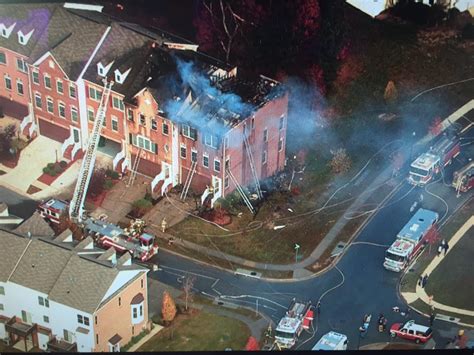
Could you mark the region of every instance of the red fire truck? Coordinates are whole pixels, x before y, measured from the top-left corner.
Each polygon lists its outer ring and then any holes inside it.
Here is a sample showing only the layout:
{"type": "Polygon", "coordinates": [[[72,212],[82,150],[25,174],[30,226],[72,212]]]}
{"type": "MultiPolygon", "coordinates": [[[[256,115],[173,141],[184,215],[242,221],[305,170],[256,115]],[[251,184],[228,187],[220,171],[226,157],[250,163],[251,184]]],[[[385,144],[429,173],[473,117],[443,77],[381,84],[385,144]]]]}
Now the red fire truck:
{"type": "Polygon", "coordinates": [[[472,161],[459,170],[454,172],[452,185],[458,193],[461,192],[466,192],[471,189],[474,185],[474,161],[472,161]]]}
{"type": "Polygon", "coordinates": [[[37,210],[42,217],[48,221],[57,224],[59,223],[59,218],[63,213],[67,211],[69,207],[69,203],[65,201],[57,199],[51,199],[42,203],[38,206],[37,210]]]}
{"type": "Polygon", "coordinates": [[[424,186],[436,176],[441,173],[443,168],[451,163],[453,158],[460,154],[460,141],[456,138],[450,138],[446,135],[442,135],[429,150],[418,157],[411,165],[408,179],[409,183],[413,185],[424,186]]]}

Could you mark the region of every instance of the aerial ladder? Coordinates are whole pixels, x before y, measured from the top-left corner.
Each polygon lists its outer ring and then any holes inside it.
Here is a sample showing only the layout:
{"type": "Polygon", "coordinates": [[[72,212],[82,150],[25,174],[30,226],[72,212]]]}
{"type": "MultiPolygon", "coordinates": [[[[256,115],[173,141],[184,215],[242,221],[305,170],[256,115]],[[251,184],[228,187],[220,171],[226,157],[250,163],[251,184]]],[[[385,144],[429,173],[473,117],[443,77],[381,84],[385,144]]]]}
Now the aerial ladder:
{"type": "Polygon", "coordinates": [[[241,196],[244,202],[249,209],[252,214],[255,214],[255,210],[252,204],[247,195],[229,168],[226,169],[226,170],[233,183],[235,184],[237,190],[241,196]]]}
{"type": "Polygon", "coordinates": [[[252,174],[255,182],[256,191],[257,193],[258,199],[260,199],[263,197],[258,177],[255,167],[253,156],[251,149],[245,130],[244,130],[243,134],[245,147],[246,149],[252,174]]]}
{"type": "Polygon", "coordinates": [[[108,82],[104,79],[104,88],[92,130],[90,135],[89,140],[79,173],[74,192],[69,209],[69,215],[71,220],[77,223],[82,221],[84,212],[84,203],[95,163],[99,139],[106,113],[108,100],[110,96],[111,90],[114,83],[113,81],[108,82]]]}
{"type": "Polygon", "coordinates": [[[191,168],[186,178],[185,185],[184,183],[183,189],[181,193],[180,198],[181,200],[185,200],[191,184],[193,176],[194,176],[197,166],[197,160],[193,161],[192,162],[191,168]]]}

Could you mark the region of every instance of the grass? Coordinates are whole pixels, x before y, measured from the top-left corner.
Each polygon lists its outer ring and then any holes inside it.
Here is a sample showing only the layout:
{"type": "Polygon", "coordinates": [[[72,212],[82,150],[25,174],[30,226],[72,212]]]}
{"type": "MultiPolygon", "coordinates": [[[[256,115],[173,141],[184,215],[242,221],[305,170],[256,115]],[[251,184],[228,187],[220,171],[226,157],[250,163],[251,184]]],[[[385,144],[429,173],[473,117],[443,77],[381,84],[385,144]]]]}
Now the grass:
{"type": "MultiPolygon", "coordinates": [[[[438,312],[437,312],[435,308],[435,313],[437,313],[448,316],[456,318],[459,318],[461,323],[469,324],[474,325],[474,317],[470,316],[463,315],[456,313],[448,312],[443,310],[438,312]]],[[[422,313],[430,315],[431,311],[430,306],[421,300],[419,299],[414,302],[409,305],[422,313]]]]}
{"type": "Polygon", "coordinates": [[[235,350],[243,350],[250,335],[250,330],[245,324],[237,320],[205,312],[197,311],[194,314],[178,315],[172,325],[162,330],[141,347],[137,350],[141,352],[166,351],[221,351],[227,348],[235,350]]]}

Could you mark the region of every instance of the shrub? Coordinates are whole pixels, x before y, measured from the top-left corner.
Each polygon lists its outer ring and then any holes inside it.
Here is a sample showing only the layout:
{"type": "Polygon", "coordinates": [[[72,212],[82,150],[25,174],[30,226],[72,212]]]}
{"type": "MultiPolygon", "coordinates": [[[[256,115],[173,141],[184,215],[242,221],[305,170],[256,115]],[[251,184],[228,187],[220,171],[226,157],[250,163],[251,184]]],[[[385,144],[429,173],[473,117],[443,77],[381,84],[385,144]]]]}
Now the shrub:
{"type": "Polygon", "coordinates": [[[104,185],[105,186],[103,186],[105,190],[109,190],[113,187],[113,183],[112,180],[105,180],[104,185]]]}
{"type": "Polygon", "coordinates": [[[134,214],[142,215],[149,211],[153,206],[152,202],[144,198],[142,199],[140,199],[133,202],[133,211],[136,213],[134,214]]]}
{"type": "Polygon", "coordinates": [[[55,170],[48,167],[44,167],[46,168],[43,168],[43,173],[47,174],[51,176],[56,176],[57,174],[55,170]]]}
{"type": "Polygon", "coordinates": [[[59,164],[60,167],[64,169],[67,167],[68,163],[65,161],[60,161],[59,164]]]}
{"type": "Polygon", "coordinates": [[[53,170],[54,170],[55,164],[53,163],[48,163],[47,166],[48,169],[53,170]]]}
{"type": "Polygon", "coordinates": [[[117,180],[119,178],[119,174],[118,172],[111,169],[107,169],[105,173],[107,177],[112,178],[110,179],[117,180]]]}
{"type": "Polygon", "coordinates": [[[64,170],[59,164],[55,164],[53,169],[56,174],[59,174],[63,172],[64,170]]]}

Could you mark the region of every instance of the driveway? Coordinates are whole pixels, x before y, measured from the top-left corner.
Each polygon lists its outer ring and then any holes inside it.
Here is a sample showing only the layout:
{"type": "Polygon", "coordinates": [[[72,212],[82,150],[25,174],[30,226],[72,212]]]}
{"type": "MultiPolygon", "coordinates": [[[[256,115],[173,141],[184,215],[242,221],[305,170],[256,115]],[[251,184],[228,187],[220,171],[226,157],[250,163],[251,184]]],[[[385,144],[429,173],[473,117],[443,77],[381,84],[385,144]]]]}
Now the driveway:
{"type": "Polygon", "coordinates": [[[0,184],[13,187],[16,190],[26,193],[30,185],[35,182],[38,177],[43,173],[42,169],[49,163],[56,161],[56,154],[60,155],[61,147],[61,143],[52,140],[43,136],[39,136],[30,143],[22,152],[17,166],[5,175],[0,176],[0,184]]]}

